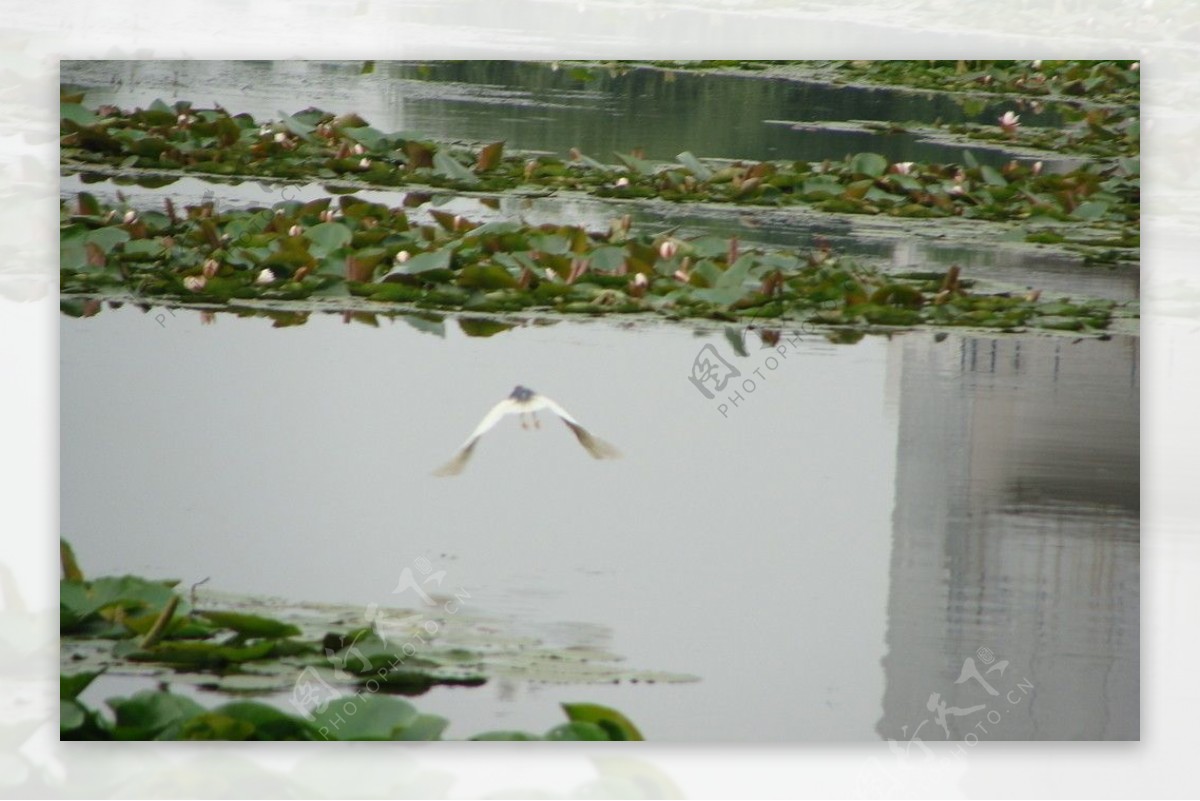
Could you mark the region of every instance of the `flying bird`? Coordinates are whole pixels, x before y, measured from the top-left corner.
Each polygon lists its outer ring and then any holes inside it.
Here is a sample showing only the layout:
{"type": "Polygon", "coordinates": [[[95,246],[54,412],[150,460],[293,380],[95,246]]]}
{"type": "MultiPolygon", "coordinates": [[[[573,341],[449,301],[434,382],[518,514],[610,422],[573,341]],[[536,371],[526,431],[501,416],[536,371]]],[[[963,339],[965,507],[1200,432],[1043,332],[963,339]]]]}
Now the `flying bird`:
{"type": "Polygon", "coordinates": [[[509,396],[494,406],[485,416],[454,457],[433,473],[438,476],[450,476],[459,474],[466,466],[480,438],[504,417],[511,414],[520,414],[522,428],[528,428],[530,420],[535,428],[541,427],[535,413],[540,410],[548,409],[560,418],[574,434],[582,446],[596,459],[616,458],[622,455],[616,448],[591,434],[555,401],[528,388],[517,385],[509,396]]]}

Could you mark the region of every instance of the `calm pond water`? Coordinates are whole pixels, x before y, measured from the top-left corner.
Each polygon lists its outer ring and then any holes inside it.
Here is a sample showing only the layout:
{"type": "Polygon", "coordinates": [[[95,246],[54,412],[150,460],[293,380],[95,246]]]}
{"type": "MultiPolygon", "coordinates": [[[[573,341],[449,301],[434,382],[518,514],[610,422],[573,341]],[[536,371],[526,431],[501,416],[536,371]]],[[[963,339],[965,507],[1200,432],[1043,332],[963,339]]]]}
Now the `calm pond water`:
{"type": "Polygon", "coordinates": [[[1130,738],[1138,737],[1138,348],[1136,339],[1001,338],[914,333],[838,347],[813,337],[786,338],[767,350],[751,334],[746,356],[737,356],[725,337],[674,326],[571,323],[520,327],[485,339],[464,337],[450,320],[443,339],[391,318],[374,328],[320,314],[303,326],[275,330],[267,320],[220,314],[206,326],[197,312],[123,308],[86,319],[61,319],[62,527],[89,573],[134,573],[210,581],[221,589],[319,601],[404,605],[392,592],[403,569],[422,557],[446,574],[444,587],[468,590],[472,608],[553,644],[598,644],[625,656],[630,667],[696,674],[700,682],[678,685],[559,686],[493,682],[479,689],[438,689],[418,699],[420,707],[451,717],[450,737],[501,727],[540,729],[557,716],[557,701],[587,699],[625,710],[655,740],[771,741],[887,738],[962,739],[984,716],[1001,716],[989,739],[1130,738]],[[591,461],[560,425],[525,432],[511,419],[487,436],[464,475],[450,480],[431,476],[491,405],[519,382],[546,392],[626,454],[616,462],[591,461]],[[694,359],[707,345],[743,375],[709,400],[689,379],[694,359]],[[969,659],[981,679],[962,678],[969,659]]]}
{"type": "MultiPolygon", "coordinates": [[[[741,356],[721,332],[649,321],[530,323],[488,338],[470,338],[449,318],[440,337],[401,318],[380,317],[378,328],[316,314],[303,326],[276,329],[265,319],[156,308],[146,314],[128,305],[87,319],[61,318],[62,528],[87,572],[173,577],[236,592],[357,605],[405,605],[396,580],[419,559],[445,574],[442,589],[470,592],[470,610],[552,645],[594,645],[624,656],[629,667],[697,675],[697,683],[572,686],[493,682],[477,689],[433,689],[416,704],[451,719],[451,738],[495,728],[544,729],[559,718],[558,701],[587,699],[623,710],[658,741],[1133,739],[1139,737],[1139,340],[915,332],[838,347],[816,336],[787,336],[766,350],[752,333],[741,356]],[[520,383],[545,392],[626,453],[618,462],[593,462],[557,422],[529,432],[510,419],[486,437],[464,476],[432,477],[490,406],[520,383]],[[698,356],[740,373],[711,398],[689,379],[698,356]]],[[[730,76],[592,71],[593,81],[545,64],[380,64],[364,75],[359,62],[63,62],[62,81],[89,87],[88,102],[140,105],[183,98],[267,116],[308,106],[360,113],[378,127],[564,154],[572,145],[598,157],[643,146],[650,158],[671,158],[685,147],[705,157],[823,159],[869,149],[899,160],[958,160],[960,151],[907,137],[797,131],[780,121],[966,119],[956,103],[919,95],[730,76]]],[[[1090,270],[1051,254],[1001,243],[994,227],[947,238],[863,218],[765,210],[503,197],[495,210],[461,197],[443,207],[476,219],[566,220],[599,229],[626,211],[641,225],[738,236],[747,242],[805,249],[816,236],[885,269],[963,266],[967,275],[1001,284],[1128,301],[1139,293],[1136,269],[1090,270]]],[[[321,186],[215,185],[188,178],[157,190],[63,177],[62,192],[124,193],[138,208],[213,199],[233,207],[315,197],[321,186]]],[[[131,689],[119,680],[101,679],[91,701],[131,689]]],[[[396,206],[402,193],[362,193],[396,206]]],[[[989,122],[1005,109],[996,106],[972,119],[989,122]]]]}

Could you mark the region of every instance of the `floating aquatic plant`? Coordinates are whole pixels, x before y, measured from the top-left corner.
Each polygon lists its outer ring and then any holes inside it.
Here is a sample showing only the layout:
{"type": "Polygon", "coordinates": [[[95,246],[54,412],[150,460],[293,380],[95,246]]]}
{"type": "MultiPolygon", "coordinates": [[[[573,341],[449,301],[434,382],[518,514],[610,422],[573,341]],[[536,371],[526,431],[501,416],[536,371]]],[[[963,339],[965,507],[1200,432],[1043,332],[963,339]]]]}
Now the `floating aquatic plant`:
{"type": "MultiPolygon", "coordinates": [[[[1042,173],[1015,161],[1000,169],[978,165],[968,150],[959,164],[912,164],[902,171],[879,154],[863,153],[817,163],[789,162],[706,161],[685,150],[669,163],[651,163],[636,153],[614,153],[618,164],[605,164],[574,149],[566,159],[543,155],[505,155],[502,141],[475,148],[433,142],[408,133],[385,134],[354,114],[337,116],[313,108],[266,123],[221,109],[194,109],[185,100],[170,106],[158,100],[147,109],[125,112],[109,107],[92,111],[75,102],[63,102],[60,147],[62,166],[73,171],[109,173],[158,186],[185,174],[241,179],[264,178],[325,183],[349,192],[357,188],[413,186],[483,192],[571,190],[617,200],[657,199],[678,202],[713,202],[773,206],[806,205],[828,212],[889,215],[908,218],[961,216],[989,220],[1037,220],[1129,228],[1139,224],[1138,172],[1134,162],[1091,163],[1067,173],[1042,173]],[[1088,203],[1089,214],[1081,217],[1076,210],[1088,203]]],[[[1098,117],[1087,124],[1116,136],[1098,117]]]]}
{"type": "MultiPolygon", "coordinates": [[[[135,740],[338,741],[355,740],[418,741],[441,740],[450,722],[445,717],[421,713],[407,700],[379,694],[361,694],[340,702],[334,699],[310,718],[288,713],[268,703],[242,700],[207,708],[190,697],[159,688],[106,700],[112,716],[85,704],[78,696],[101,674],[95,671],[60,675],[60,737],[64,740],[135,740]]],[[[636,726],[617,710],[596,704],[562,703],[567,721],[541,734],[510,730],[487,732],[469,738],[475,740],[627,741],[644,739],[636,726]]]]}
{"type": "MultiPolygon", "coordinates": [[[[849,326],[969,325],[993,328],[1042,327],[1044,302],[1023,293],[979,293],[961,281],[942,288],[870,269],[820,247],[809,253],[745,247],[736,237],[680,237],[671,232],[636,232],[624,217],[602,232],[571,225],[528,225],[512,221],[481,223],[434,209],[429,224],[413,224],[405,210],[346,196],[218,212],[210,203],[178,210],[167,200],[163,211],[132,212],[102,204],[85,192],[61,208],[61,281],[66,303],[72,294],[125,294],[196,304],[227,304],[253,300],[281,301],[320,298],[326,303],[351,296],[406,308],[486,313],[546,312],[595,315],[653,313],[673,318],[747,319],[768,318],[849,326]]],[[[1075,310],[1079,331],[1107,326],[1114,303],[1076,304],[1059,299],[1054,302],[1075,310]]]]}
{"type": "MultiPolygon", "coordinates": [[[[424,613],[375,609],[373,625],[347,629],[345,620],[363,617],[362,610],[297,603],[281,603],[192,591],[180,594],[174,581],[154,581],[136,576],[85,578],[67,542],[61,543],[60,628],[63,668],[61,678],[61,732],[64,739],[439,739],[448,721],[420,713],[395,695],[418,695],[437,685],[479,686],[494,677],[558,683],[687,682],[696,677],[618,667],[614,656],[592,648],[548,648],[531,639],[505,635],[495,620],[476,620],[463,613],[436,618],[424,613]],[[286,692],[303,707],[319,700],[311,717],[292,715],[263,702],[240,700],[209,710],[190,698],[160,689],[108,701],[113,719],[83,704],[78,696],[103,673],[146,678],[233,695],[277,696],[286,692]],[[333,721],[346,698],[363,705],[344,719],[357,718],[344,728],[333,721]]],[[[640,739],[632,725],[616,711],[588,705],[564,705],[569,722],[546,733],[547,739],[640,739]]],[[[509,733],[493,733],[480,739],[513,739],[509,733]]],[[[542,739],[527,733],[519,739],[542,739]]]]}
{"type": "Polygon", "coordinates": [[[1140,63],[1132,60],[1087,61],[1083,60],[902,60],[831,62],[831,66],[841,75],[850,80],[931,90],[1048,97],[1085,101],[1092,105],[1136,105],[1140,96],[1140,63]]]}

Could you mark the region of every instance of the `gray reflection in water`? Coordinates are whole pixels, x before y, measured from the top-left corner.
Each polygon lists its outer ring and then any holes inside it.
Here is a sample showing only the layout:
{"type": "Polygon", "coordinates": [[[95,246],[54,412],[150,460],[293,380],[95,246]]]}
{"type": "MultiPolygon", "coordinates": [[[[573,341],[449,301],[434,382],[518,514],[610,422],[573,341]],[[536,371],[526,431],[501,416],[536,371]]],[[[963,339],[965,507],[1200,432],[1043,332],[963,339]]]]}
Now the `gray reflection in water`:
{"type": "Polygon", "coordinates": [[[896,340],[892,366],[899,369],[899,433],[884,703],[878,733],[893,740],[1054,739],[1136,739],[1139,735],[1139,386],[1137,340],[1071,342],[1064,338],[951,339],[939,344],[924,335],[896,340]]]}
{"type": "Polygon", "coordinates": [[[390,593],[402,568],[422,556],[471,594],[471,611],[554,646],[597,646],[626,658],[629,667],[697,673],[702,681],[685,685],[547,685],[499,681],[476,690],[434,689],[417,705],[454,721],[453,737],[493,728],[543,729],[561,701],[587,699],[621,708],[659,741],[778,741],[889,738],[944,736],[925,704],[937,692],[953,738],[1136,738],[1138,729],[1137,341],[1075,342],[1063,337],[975,338],[952,334],[939,344],[925,331],[838,348],[814,337],[762,351],[751,336],[741,357],[720,334],[697,337],[680,325],[530,324],[487,339],[465,338],[449,320],[444,339],[383,318],[378,329],[321,314],[285,331],[223,313],[208,327],[195,312],[155,309],[144,316],[128,305],[87,319],[62,318],[62,527],[88,573],[210,578],[216,588],[317,601],[404,606],[406,598],[390,593]],[[564,432],[522,433],[517,425],[497,426],[466,474],[450,482],[427,473],[492,395],[517,379],[545,389],[626,450],[621,462],[592,462],[564,432]],[[753,380],[708,400],[686,379],[698,351],[709,344],[753,380]],[[1021,703],[998,707],[979,679],[1000,693],[1021,703]],[[969,657],[980,676],[955,685],[969,657]],[[696,726],[696,708],[714,725],[696,726]]]}

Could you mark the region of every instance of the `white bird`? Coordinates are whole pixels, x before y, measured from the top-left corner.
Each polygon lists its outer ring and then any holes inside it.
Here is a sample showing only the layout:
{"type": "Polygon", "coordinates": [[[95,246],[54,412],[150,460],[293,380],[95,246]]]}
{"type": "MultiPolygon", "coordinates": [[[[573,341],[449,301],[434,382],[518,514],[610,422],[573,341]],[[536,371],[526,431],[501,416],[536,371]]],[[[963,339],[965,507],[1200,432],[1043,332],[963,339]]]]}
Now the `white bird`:
{"type": "Polygon", "coordinates": [[[616,448],[591,434],[555,401],[518,384],[509,396],[494,406],[485,416],[454,457],[433,473],[438,476],[450,476],[459,474],[465,467],[482,435],[492,428],[504,417],[510,414],[520,414],[522,427],[528,428],[527,420],[531,419],[535,428],[540,427],[535,413],[542,409],[548,409],[559,417],[575,435],[583,447],[596,459],[617,458],[621,455],[616,448]]]}

